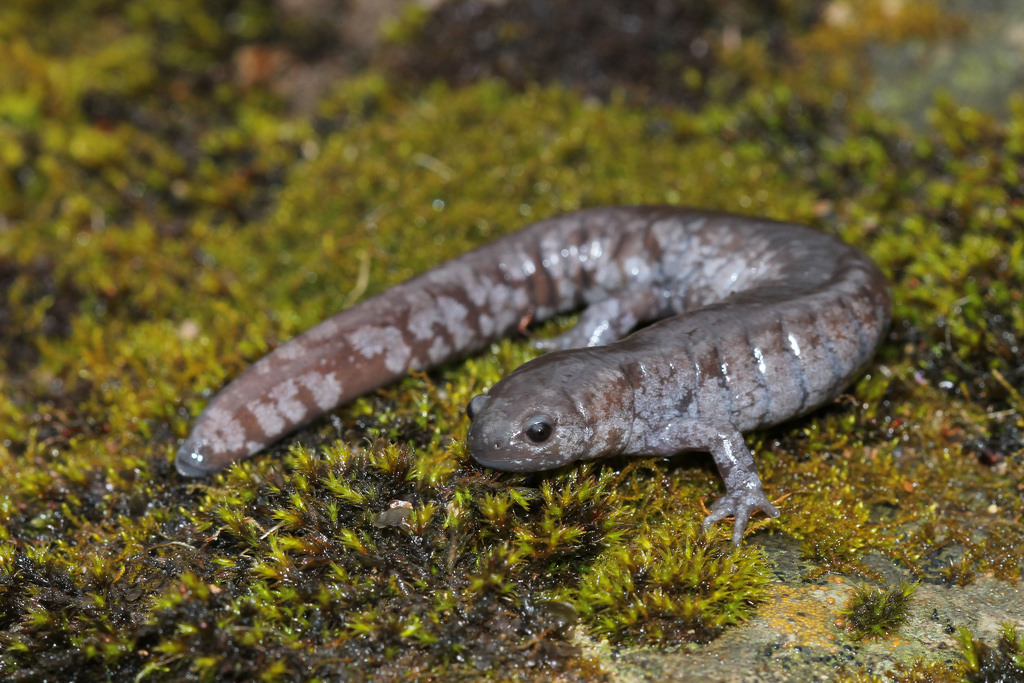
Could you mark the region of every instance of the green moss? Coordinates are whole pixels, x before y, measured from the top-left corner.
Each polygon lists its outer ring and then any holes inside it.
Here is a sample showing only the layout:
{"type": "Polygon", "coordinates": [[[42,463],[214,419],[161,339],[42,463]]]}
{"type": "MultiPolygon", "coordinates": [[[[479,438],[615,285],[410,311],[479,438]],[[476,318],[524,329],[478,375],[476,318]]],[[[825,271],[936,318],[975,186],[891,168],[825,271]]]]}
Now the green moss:
{"type": "MultiPolygon", "coordinates": [[[[432,662],[462,663],[508,676],[519,644],[558,629],[565,615],[538,597],[573,574],[570,570],[598,552],[612,539],[615,516],[606,502],[610,471],[596,478],[585,469],[567,470],[533,494],[498,488],[493,477],[461,469],[435,489],[421,474],[429,471],[410,450],[380,441],[359,453],[341,443],[318,450],[293,448],[277,471],[261,474],[234,470],[231,478],[264,481],[239,498],[229,494],[233,487],[209,489],[192,520],[210,540],[210,575],[173,587],[157,604],[155,625],[163,632],[164,653],[206,653],[188,667],[198,677],[212,675],[203,667],[223,664],[216,656],[224,647],[243,647],[246,642],[261,643],[262,652],[293,652],[311,637],[318,639],[317,675],[351,676],[370,668],[386,667],[400,653],[405,664],[428,671],[432,662]],[[204,607],[195,613],[196,597],[204,607]],[[192,625],[183,631],[182,618],[192,625]]],[[[555,638],[538,643],[542,656],[557,663],[573,656],[567,645],[555,638]]]]}
{"type": "MultiPolygon", "coordinates": [[[[896,683],[957,683],[964,680],[963,666],[952,666],[946,662],[927,662],[919,660],[910,665],[896,664],[892,672],[886,677],[896,683]]],[[[865,675],[862,680],[869,681],[875,681],[878,677],[865,675]]]]}
{"type": "Polygon", "coordinates": [[[840,612],[845,618],[848,627],[858,639],[883,637],[891,635],[902,626],[907,617],[911,597],[918,588],[917,584],[904,583],[883,588],[878,588],[866,585],[857,589],[840,612]]]}
{"type": "Polygon", "coordinates": [[[999,641],[995,649],[974,638],[970,630],[963,626],[959,631],[959,638],[967,668],[966,681],[1016,680],[1024,678],[1024,637],[1018,633],[1017,627],[1011,624],[1004,624],[1001,629],[999,641]]]}
{"type": "MultiPolygon", "coordinates": [[[[705,642],[754,613],[772,576],[768,553],[750,543],[733,550],[726,523],[701,536],[702,505],[720,492],[721,483],[704,456],[594,463],[530,477],[480,471],[464,454],[465,403],[536,353],[523,339],[503,340],[478,356],[408,379],[354,402],[247,462],[209,481],[183,481],[170,466],[176,445],[214,391],[268,350],[335,311],[532,220],[582,206],[642,202],[685,203],[803,221],[864,247],[893,279],[896,305],[893,331],[868,373],[837,401],[812,415],[748,437],[767,488],[784,512],[778,520],[755,519],[749,535],[766,530],[798,539],[809,579],[831,571],[874,576],[869,559],[882,557],[920,580],[962,585],[981,575],[1020,580],[1024,538],[1021,492],[1023,350],[1020,153],[1024,148],[1024,103],[1002,124],[945,99],[931,109],[932,132],[909,131],[861,106],[852,81],[839,99],[796,66],[750,92],[737,84],[771,75],[764,44],[750,40],[731,61],[743,74],[698,74],[707,93],[730,93],[697,111],[588,100],[560,88],[514,90],[493,80],[457,90],[440,84],[404,92],[376,72],[343,81],[319,102],[316,116],[292,116],[270,92],[233,81],[230,59],[243,46],[316,34],[316,30],[270,14],[264,3],[150,3],[10,3],[0,11],[0,87],[0,495],[0,675],[15,680],[77,676],[99,680],[327,679],[358,675],[527,679],[578,670],[582,680],[605,674],[571,637],[574,629],[621,646],[705,642]]],[[[561,319],[535,332],[551,335],[572,322],[561,319]]],[[[829,71],[837,64],[820,59],[806,68],[829,71]]]]}
{"type": "Polygon", "coordinates": [[[698,526],[692,518],[686,526],[668,524],[644,530],[643,535],[605,553],[583,577],[577,599],[584,622],[590,625],[591,632],[616,644],[677,644],[683,642],[704,642],[713,638],[725,628],[749,618],[758,602],[764,598],[764,589],[769,580],[763,566],[764,558],[745,550],[731,549],[719,543],[710,544],[700,537],[698,526]]]}

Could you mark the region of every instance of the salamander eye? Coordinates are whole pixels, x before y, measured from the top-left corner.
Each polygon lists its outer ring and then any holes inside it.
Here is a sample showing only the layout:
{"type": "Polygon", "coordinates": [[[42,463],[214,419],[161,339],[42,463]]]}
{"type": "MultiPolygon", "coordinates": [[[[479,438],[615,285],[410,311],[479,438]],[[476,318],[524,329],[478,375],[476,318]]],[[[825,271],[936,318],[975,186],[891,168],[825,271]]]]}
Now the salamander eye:
{"type": "Polygon", "coordinates": [[[544,416],[535,416],[527,420],[525,430],[526,435],[529,440],[535,443],[542,443],[548,440],[553,432],[553,426],[548,418],[544,416]]]}

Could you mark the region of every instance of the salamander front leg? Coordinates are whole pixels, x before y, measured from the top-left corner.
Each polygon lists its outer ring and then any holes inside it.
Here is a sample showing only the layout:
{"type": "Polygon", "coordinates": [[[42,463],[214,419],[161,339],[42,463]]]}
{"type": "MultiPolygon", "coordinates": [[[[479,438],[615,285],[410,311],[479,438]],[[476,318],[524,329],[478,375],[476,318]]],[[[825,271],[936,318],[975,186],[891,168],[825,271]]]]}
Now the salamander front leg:
{"type": "Polygon", "coordinates": [[[546,350],[559,350],[590,347],[608,344],[622,338],[637,326],[640,322],[658,317],[665,312],[659,307],[660,301],[655,290],[645,287],[637,287],[617,294],[613,297],[593,302],[581,312],[577,324],[567,332],[552,338],[535,340],[534,345],[538,348],[546,350]]]}
{"type": "Polygon", "coordinates": [[[773,518],[778,516],[779,512],[766,497],[752,456],[740,432],[730,424],[713,424],[697,420],[682,420],[671,421],[652,439],[648,440],[644,453],[669,455],[682,451],[710,451],[725,485],[726,493],[712,504],[710,513],[704,520],[702,526],[704,532],[714,523],[730,516],[735,518],[732,540],[735,546],[741,541],[750,516],[756,509],[773,518]]]}

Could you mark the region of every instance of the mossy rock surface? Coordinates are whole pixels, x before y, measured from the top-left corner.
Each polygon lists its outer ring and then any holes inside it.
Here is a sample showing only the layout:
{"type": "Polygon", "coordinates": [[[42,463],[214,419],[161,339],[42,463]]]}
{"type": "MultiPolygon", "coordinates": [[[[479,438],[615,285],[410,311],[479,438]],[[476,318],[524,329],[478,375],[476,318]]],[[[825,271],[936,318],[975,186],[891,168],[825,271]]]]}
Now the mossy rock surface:
{"type": "MultiPolygon", "coordinates": [[[[571,26],[576,43],[534,28],[536,3],[450,3],[433,12],[414,6],[389,15],[381,41],[356,40],[367,3],[125,2],[42,3],[14,0],[0,10],[0,677],[8,680],[649,679],[699,670],[708,679],[791,680],[825,670],[853,679],[945,680],[1013,673],[1022,662],[1024,497],[1024,100],[1009,98],[997,117],[949,95],[932,97],[921,125],[872,108],[878,46],[936,45],[965,35],[970,26],[930,2],[749,2],[619,5],[555,2],[543,20],[571,26]],[[522,337],[361,398],[216,478],[183,480],[171,465],[177,445],[212,394],[261,355],[332,313],[532,220],[582,207],[634,203],[686,204],[803,222],[864,248],[893,280],[894,327],[865,375],[833,403],[807,417],[747,437],[767,489],[784,513],[776,521],[756,518],[742,547],[732,548],[727,524],[700,535],[703,508],[722,488],[709,459],[700,455],[590,463],[532,476],[481,471],[464,454],[465,402],[536,353],[522,337]],[[626,35],[654,41],[631,55],[626,35]],[[530,62],[531,48],[557,70],[530,62]]],[[[547,335],[572,324],[565,318],[536,331],[547,335]]]]}

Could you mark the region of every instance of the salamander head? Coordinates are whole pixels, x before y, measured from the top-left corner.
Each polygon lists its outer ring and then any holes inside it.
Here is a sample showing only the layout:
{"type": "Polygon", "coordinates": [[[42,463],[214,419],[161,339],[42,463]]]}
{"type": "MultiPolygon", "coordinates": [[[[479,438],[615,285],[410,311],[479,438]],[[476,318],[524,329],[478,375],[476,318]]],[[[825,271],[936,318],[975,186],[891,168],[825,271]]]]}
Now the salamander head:
{"type": "Polygon", "coordinates": [[[467,411],[472,421],[468,437],[470,455],[481,465],[504,471],[537,471],[555,468],[577,460],[591,459],[620,452],[628,441],[632,419],[632,396],[618,382],[621,375],[600,363],[595,364],[590,350],[554,352],[526,364],[495,385],[489,393],[476,396],[470,403],[467,411]]]}

